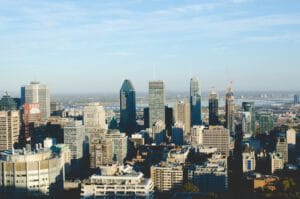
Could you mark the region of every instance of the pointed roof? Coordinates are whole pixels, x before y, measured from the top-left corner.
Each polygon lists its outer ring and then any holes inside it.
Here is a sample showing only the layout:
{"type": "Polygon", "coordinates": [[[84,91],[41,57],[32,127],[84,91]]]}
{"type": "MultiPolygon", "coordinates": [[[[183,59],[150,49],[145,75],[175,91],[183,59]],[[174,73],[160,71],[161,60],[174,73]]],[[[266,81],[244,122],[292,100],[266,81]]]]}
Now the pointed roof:
{"type": "Polygon", "coordinates": [[[135,91],[135,90],[131,81],[127,79],[125,79],[122,85],[121,90],[122,91],[135,91]]]}

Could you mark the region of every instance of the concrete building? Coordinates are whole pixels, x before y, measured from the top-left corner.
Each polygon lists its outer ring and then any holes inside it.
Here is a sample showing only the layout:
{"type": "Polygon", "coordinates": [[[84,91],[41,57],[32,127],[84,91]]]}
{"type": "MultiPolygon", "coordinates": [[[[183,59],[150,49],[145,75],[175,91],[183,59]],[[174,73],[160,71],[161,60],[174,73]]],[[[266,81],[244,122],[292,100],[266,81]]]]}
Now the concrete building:
{"type": "Polygon", "coordinates": [[[201,145],[203,144],[203,131],[205,128],[205,126],[193,126],[191,129],[191,142],[192,146],[201,145]]]}
{"type": "Polygon", "coordinates": [[[228,188],[228,174],[227,161],[227,157],[221,154],[214,154],[205,164],[201,165],[196,165],[192,167],[188,170],[188,181],[193,183],[194,184],[199,188],[200,192],[208,193],[209,192],[226,192],[228,188]]]}
{"type": "Polygon", "coordinates": [[[19,112],[17,111],[0,111],[0,151],[11,149],[19,142],[20,124],[20,119],[19,112]]]}
{"type": "Polygon", "coordinates": [[[182,166],[178,164],[174,164],[165,162],[162,162],[154,166],[151,166],[151,178],[154,183],[154,186],[158,191],[163,192],[167,192],[182,187],[183,183],[184,174],[183,173],[183,166],[182,166]]]}
{"type": "Polygon", "coordinates": [[[276,149],[276,153],[281,153],[284,160],[284,163],[288,163],[288,145],[286,137],[279,137],[277,138],[276,149]]]}
{"type": "Polygon", "coordinates": [[[255,152],[253,151],[251,152],[246,152],[242,153],[243,163],[243,173],[247,173],[250,172],[255,171],[256,167],[256,165],[255,152]]]}
{"type": "Polygon", "coordinates": [[[199,82],[197,78],[196,77],[192,77],[194,78],[191,78],[190,83],[190,120],[191,121],[190,126],[199,125],[203,124],[202,123],[201,106],[201,96],[199,82]]]}
{"type": "Polygon", "coordinates": [[[243,134],[249,137],[253,136],[255,132],[253,131],[252,124],[252,118],[253,120],[251,113],[252,112],[243,112],[242,115],[242,130],[243,134]]]}
{"type": "Polygon", "coordinates": [[[144,199],[150,199],[154,198],[154,188],[153,183],[151,179],[144,178],[143,173],[139,172],[135,172],[130,166],[111,165],[107,166],[101,166],[101,175],[92,175],[89,179],[84,181],[81,185],[81,199],[106,198],[121,198],[144,199]]]}
{"type": "Polygon", "coordinates": [[[128,148],[128,138],[125,133],[121,133],[120,131],[116,130],[112,130],[105,134],[105,138],[107,141],[111,140],[112,142],[112,155],[113,161],[123,164],[124,161],[127,156],[128,148]]]}
{"type": "Polygon", "coordinates": [[[154,124],[152,126],[151,132],[150,134],[150,138],[152,138],[153,142],[157,144],[160,144],[165,142],[166,138],[165,127],[165,123],[162,121],[161,120],[154,122],[154,124]]]}
{"type": "Polygon", "coordinates": [[[96,133],[92,133],[90,136],[89,144],[90,162],[90,168],[98,168],[103,165],[111,164],[113,161],[113,144],[112,139],[106,139],[100,134],[96,133]]]}
{"type": "Polygon", "coordinates": [[[295,148],[296,146],[296,132],[295,130],[291,128],[292,129],[288,129],[286,133],[288,147],[291,148],[295,148]]]}
{"type": "Polygon", "coordinates": [[[64,176],[64,166],[65,164],[63,156],[59,153],[52,151],[49,149],[42,149],[40,144],[37,149],[33,151],[19,150],[9,150],[5,151],[0,154],[0,187],[11,194],[17,197],[22,197],[27,195],[25,194],[42,195],[48,195],[55,196],[52,194],[58,193],[63,190],[64,176]]]}
{"type": "Polygon", "coordinates": [[[104,110],[103,106],[100,105],[100,103],[91,103],[84,107],[83,114],[83,120],[86,131],[86,133],[92,133],[98,131],[102,129],[106,129],[108,128],[106,122],[105,110],[104,110]]]}
{"type": "Polygon", "coordinates": [[[163,121],[161,122],[165,123],[165,86],[163,81],[150,81],[149,84],[149,127],[151,128],[155,122],[159,121],[163,121]]]}
{"type": "Polygon", "coordinates": [[[177,164],[185,164],[186,161],[188,157],[190,151],[190,147],[186,146],[183,146],[183,147],[172,149],[169,151],[167,159],[167,162],[177,164]]]}
{"type": "Polygon", "coordinates": [[[230,141],[230,135],[229,130],[225,128],[222,126],[209,126],[209,128],[203,130],[203,146],[210,147],[214,147],[218,149],[218,152],[220,152],[226,155],[227,156],[229,156],[229,152],[230,148],[229,149],[230,141]]]}
{"type": "Polygon", "coordinates": [[[191,112],[190,104],[188,102],[178,101],[174,106],[174,114],[175,124],[178,123],[180,123],[184,125],[184,130],[185,136],[190,133],[191,121],[191,115],[190,110],[191,112]]]}
{"type": "Polygon", "coordinates": [[[48,87],[48,86],[40,84],[39,82],[34,81],[29,84],[31,85],[27,85],[21,88],[22,92],[21,95],[23,99],[21,100],[25,103],[33,104],[38,103],[40,107],[41,115],[41,119],[43,120],[47,120],[50,116],[51,111],[50,108],[50,93],[48,87]]]}
{"type": "Polygon", "coordinates": [[[281,170],[284,168],[284,159],[281,153],[272,153],[270,154],[271,160],[271,173],[275,173],[276,171],[281,170]]]}
{"type": "Polygon", "coordinates": [[[81,162],[84,155],[84,141],[85,129],[83,125],[82,126],[82,121],[70,121],[64,128],[64,144],[68,145],[71,151],[71,155],[72,171],[75,172],[79,170],[77,169],[80,169],[81,162]]]}
{"type": "Polygon", "coordinates": [[[173,143],[178,146],[180,146],[184,144],[184,125],[181,123],[175,123],[174,127],[172,127],[172,134],[171,138],[172,142],[173,143]]]}

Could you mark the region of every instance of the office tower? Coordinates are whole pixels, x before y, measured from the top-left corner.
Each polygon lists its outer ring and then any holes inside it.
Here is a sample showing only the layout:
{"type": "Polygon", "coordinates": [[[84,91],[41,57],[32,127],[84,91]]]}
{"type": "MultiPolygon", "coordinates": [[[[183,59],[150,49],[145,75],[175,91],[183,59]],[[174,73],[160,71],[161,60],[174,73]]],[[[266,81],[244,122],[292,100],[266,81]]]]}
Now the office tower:
{"type": "Polygon", "coordinates": [[[31,85],[26,85],[23,89],[22,87],[21,92],[21,96],[26,98],[21,100],[26,103],[33,104],[38,103],[40,106],[41,115],[41,119],[44,120],[48,119],[50,116],[50,95],[49,91],[48,86],[44,85],[42,85],[38,82],[34,81],[29,84],[31,85]],[[22,92],[26,92],[24,93],[22,93],[22,92]]]}
{"type": "Polygon", "coordinates": [[[298,94],[295,94],[294,97],[294,105],[296,105],[300,103],[300,98],[298,94]]]}
{"type": "Polygon", "coordinates": [[[82,182],[81,189],[81,199],[98,198],[133,198],[154,199],[154,187],[153,183],[151,179],[144,178],[143,173],[139,172],[135,172],[132,167],[128,166],[118,165],[112,165],[108,166],[103,166],[100,168],[101,172],[101,175],[92,175],[89,179],[82,182]]]}
{"type": "Polygon", "coordinates": [[[296,147],[296,132],[295,130],[291,128],[292,129],[288,129],[286,133],[288,147],[292,149],[296,147]]]}
{"type": "Polygon", "coordinates": [[[234,95],[232,91],[231,84],[226,94],[225,111],[225,121],[226,119],[225,127],[232,133],[236,132],[235,131],[235,110],[234,99],[234,95]]]}
{"type": "Polygon", "coordinates": [[[251,136],[255,133],[252,130],[252,116],[250,112],[243,112],[242,115],[242,132],[246,135],[251,135],[251,136]]]}
{"type": "Polygon", "coordinates": [[[202,145],[203,143],[203,131],[205,127],[206,126],[193,126],[191,130],[191,142],[192,146],[202,145]]]}
{"type": "Polygon", "coordinates": [[[157,144],[160,144],[165,142],[166,138],[165,129],[165,125],[163,121],[158,121],[154,123],[151,130],[152,130],[150,136],[151,139],[152,137],[153,142],[157,144]]]}
{"type": "Polygon", "coordinates": [[[230,135],[229,130],[225,128],[222,126],[209,126],[209,128],[203,130],[203,145],[206,147],[212,147],[217,148],[218,152],[220,152],[226,155],[226,156],[230,156],[229,155],[230,135]]]}
{"type": "Polygon", "coordinates": [[[271,115],[267,113],[261,113],[259,116],[259,124],[260,134],[269,134],[270,132],[273,128],[273,119],[271,115]]]}
{"type": "Polygon", "coordinates": [[[4,94],[0,101],[0,111],[12,111],[17,110],[17,105],[14,99],[9,96],[7,92],[6,91],[5,96],[4,94]]]}
{"type": "Polygon", "coordinates": [[[198,187],[200,191],[205,193],[212,192],[226,192],[228,188],[228,178],[227,157],[224,155],[218,154],[214,154],[213,153],[212,158],[208,159],[208,161],[202,165],[195,165],[188,169],[188,181],[192,183],[198,187]]]}
{"type": "Polygon", "coordinates": [[[284,167],[284,159],[281,153],[272,153],[270,154],[271,158],[271,172],[272,174],[279,170],[282,170],[284,167]]]}
{"type": "Polygon", "coordinates": [[[110,139],[112,142],[112,155],[113,161],[117,162],[122,164],[127,156],[128,148],[128,138],[125,133],[121,133],[120,131],[116,130],[112,130],[105,134],[105,139],[109,141],[110,139]]]}
{"type": "Polygon", "coordinates": [[[89,103],[88,105],[84,107],[83,114],[83,120],[86,131],[87,134],[91,133],[96,132],[103,129],[107,129],[108,128],[106,122],[105,110],[104,110],[103,106],[100,105],[100,103],[89,103]]]}
{"type": "MultiPolygon", "coordinates": [[[[17,198],[29,197],[30,196],[40,197],[45,196],[55,196],[55,193],[59,193],[63,191],[64,183],[64,166],[65,164],[63,156],[59,151],[53,151],[49,149],[43,149],[41,145],[37,145],[38,147],[32,151],[28,151],[24,148],[23,150],[18,149],[5,151],[0,154],[0,189],[5,189],[5,192],[13,195],[17,198]]],[[[1,192],[1,196],[3,196],[3,192],[1,192]]]]}
{"type": "Polygon", "coordinates": [[[92,133],[90,136],[89,144],[90,162],[90,168],[98,168],[102,165],[112,164],[113,155],[112,150],[113,152],[113,143],[111,139],[105,139],[102,134],[96,133],[92,133]]]}
{"type": "Polygon", "coordinates": [[[253,151],[249,152],[246,152],[242,153],[243,163],[243,173],[247,173],[250,172],[255,171],[256,167],[256,165],[255,152],[253,151]]]}
{"type": "Polygon", "coordinates": [[[135,132],[136,128],[136,95],[135,90],[131,82],[132,81],[125,79],[120,90],[120,130],[129,134],[131,134],[135,132]]]}
{"type": "Polygon", "coordinates": [[[171,136],[172,132],[172,127],[174,123],[174,119],[173,117],[174,113],[173,115],[174,112],[172,107],[165,106],[165,124],[166,134],[167,136],[171,136]]]}
{"type": "Polygon", "coordinates": [[[165,162],[162,162],[156,165],[152,166],[151,167],[151,178],[154,183],[154,187],[160,192],[165,192],[170,191],[174,189],[182,187],[183,183],[184,174],[182,165],[169,163],[165,162]]]}
{"type": "Polygon", "coordinates": [[[175,123],[174,127],[172,129],[172,135],[171,140],[172,138],[172,143],[173,143],[178,146],[180,146],[184,144],[184,128],[185,128],[183,124],[181,123],[175,123]]]}
{"type": "Polygon", "coordinates": [[[19,142],[20,124],[20,119],[19,112],[17,111],[0,111],[0,151],[12,149],[16,143],[17,144],[19,142]]]}
{"type": "Polygon", "coordinates": [[[85,127],[82,125],[82,121],[70,121],[64,128],[64,144],[68,145],[71,151],[71,163],[72,171],[75,172],[79,171],[81,163],[82,158],[83,160],[84,150],[83,146],[84,144],[85,127]]]}
{"type": "Polygon", "coordinates": [[[26,103],[24,105],[23,103],[22,118],[22,131],[21,142],[25,144],[28,143],[30,143],[33,131],[34,131],[34,124],[39,121],[41,120],[41,112],[39,108],[40,105],[38,103],[34,104],[30,104],[26,103]]]}
{"type": "Polygon", "coordinates": [[[190,115],[191,122],[190,126],[196,125],[200,125],[202,123],[201,114],[201,97],[200,93],[199,82],[197,78],[193,77],[190,81],[190,111],[191,117],[190,115]]]}
{"type": "Polygon", "coordinates": [[[143,111],[144,125],[144,129],[150,128],[149,123],[149,107],[145,107],[143,111]]]}
{"type": "Polygon", "coordinates": [[[255,121],[256,121],[255,110],[255,106],[254,102],[244,102],[242,103],[243,111],[244,112],[248,112],[250,114],[251,120],[251,132],[248,133],[255,134],[256,130],[255,121]]]}
{"type": "Polygon", "coordinates": [[[209,125],[218,125],[219,123],[218,106],[218,96],[216,92],[214,91],[213,90],[210,94],[209,101],[209,125]]]}
{"type": "Polygon", "coordinates": [[[184,131],[185,135],[189,134],[190,133],[191,115],[190,110],[191,112],[190,104],[188,102],[178,101],[174,106],[174,115],[175,123],[180,123],[184,125],[184,131]]]}
{"type": "Polygon", "coordinates": [[[163,121],[164,124],[165,122],[165,89],[164,82],[162,81],[150,81],[149,84],[149,127],[151,128],[155,122],[159,121],[163,121]]]}
{"type": "Polygon", "coordinates": [[[284,161],[284,163],[288,163],[288,145],[286,137],[279,137],[277,138],[276,149],[276,153],[281,153],[284,161]]]}

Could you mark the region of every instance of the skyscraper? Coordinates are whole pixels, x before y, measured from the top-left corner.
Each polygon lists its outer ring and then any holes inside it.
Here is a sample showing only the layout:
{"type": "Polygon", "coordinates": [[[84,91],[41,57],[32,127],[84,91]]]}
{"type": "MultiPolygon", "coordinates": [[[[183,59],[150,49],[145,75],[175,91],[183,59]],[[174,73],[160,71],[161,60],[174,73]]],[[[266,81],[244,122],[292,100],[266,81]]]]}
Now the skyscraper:
{"type": "Polygon", "coordinates": [[[0,101],[0,111],[10,111],[15,110],[17,109],[17,105],[13,98],[10,97],[6,91],[5,95],[3,95],[2,99],[0,101]]]}
{"type": "Polygon", "coordinates": [[[111,140],[112,142],[112,155],[113,161],[117,162],[121,164],[122,164],[126,157],[127,157],[128,147],[127,149],[128,143],[128,138],[125,133],[122,133],[118,130],[112,130],[105,134],[105,138],[107,141],[111,140]]]}
{"type": "Polygon", "coordinates": [[[84,125],[87,133],[90,133],[98,131],[103,129],[107,129],[106,119],[105,112],[104,108],[98,103],[91,103],[84,107],[83,114],[84,125]]]}
{"type": "Polygon", "coordinates": [[[267,113],[261,113],[259,116],[259,124],[260,134],[269,134],[270,132],[273,128],[273,119],[271,114],[267,113]]]}
{"type": "Polygon", "coordinates": [[[34,81],[29,84],[31,85],[26,85],[26,86],[21,88],[21,94],[22,98],[26,97],[25,98],[25,100],[23,99],[21,101],[31,104],[38,103],[40,106],[41,115],[41,119],[44,120],[48,119],[50,116],[50,95],[49,91],[48,86],[44,85],[42,85],[38,82],[34,81]]]}
{"type": "Polygon", "coordinates": [[[149,127],[151,128],[155,122],[156,123],[158,121],[163,121],[165,124],[165,86],[163,81],[150,81],[149,84],[149,127]]]}
{"type": "Polygon", "coordinates": [[[235,114],[234,97],[234,93],[233,95],[231,84],[226,94],[225,111],[226,127],[231,133],[235,132],[234,114],[235,114]]]}
{"type": "Polygon", "coordinates": [[[125,79],[120,90],[120,129],[122,132],[126,132],[130,134],[134,133],[136,129],[136,95],[135,90],[131,82],[132,81],[125,79]]]}
{"type": "Polygon", "coordinates": [[[186,136],[189,132],[190,134],[191,122],[191,115],[190,110],[191,112],[190,106],[191,105],[187,102],[180,101],[176,103],[174,107],[174,113],[175,123],[180,123],[184,125],[184,132],[186,136]]]}
{"type": "Polygon", "coordinates": [[[249,115],[250,115],[251,120],[250,125],[251,123],[251,132],[249,132],[247,133],[254,134],[256,132],[256,128],[255,123],[256,120],[255,115],[255,106],[254,102],[244,102],[242,103],[243,111],[243,112],[247,112],[248,114],[249,115]]]}
{"type": "Polygon", "coordinates": [[[219,123],[218,106],[218,96],[216,92],[214,91],[213,90],[210,94],[209,101],[209,125],[218,125],[219,123]]]}
{"type": "Polygon", "coordinates": [[[20,121],[19,112],[17,111],[0,111],[0,151],[4,150],[8,150],[13,148],[14,146],[14,144],[18,143],[19,137],[20,125],[20,121]]]}
{"type": "Polygon", "coordinates": [[[294,97],[294,105],[296,105],[300,103],[300,98],[298,94],[295,94],[294,97]]]}
{"type": "Polygon", "coordinates": [[[195,125],[199,125],[202,123],[201,118],[201,97],[200,92],[198,79],[194,77],[190,80],[190,106],[191,112],[190,110],[191,116],[191,126],[195,125]]]}

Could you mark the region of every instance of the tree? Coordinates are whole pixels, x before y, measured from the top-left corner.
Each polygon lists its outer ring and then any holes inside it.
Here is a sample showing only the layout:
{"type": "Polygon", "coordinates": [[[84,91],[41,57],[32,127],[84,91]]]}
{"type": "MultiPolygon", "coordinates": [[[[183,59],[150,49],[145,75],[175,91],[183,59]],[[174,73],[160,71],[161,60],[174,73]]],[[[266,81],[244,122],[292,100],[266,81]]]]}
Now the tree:
{"type": "Polygon", "coordinates": [[[183,191],[186,192],[191,192],[196,193],[194,192],[199,192],[199,191],[198,187],[191,183],[185,183],[183,187],[183,191]]]}

